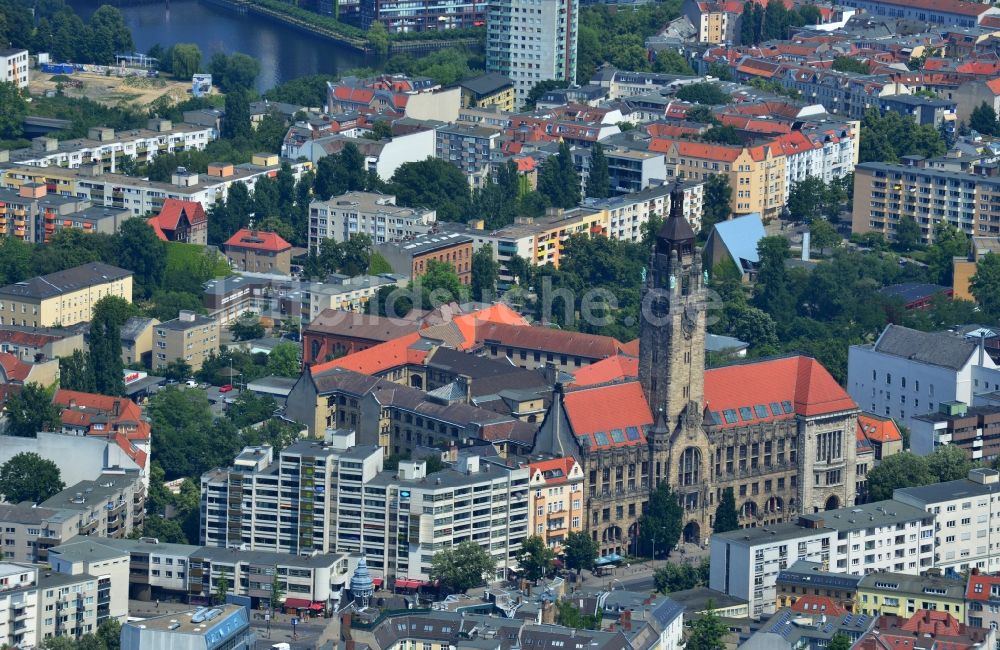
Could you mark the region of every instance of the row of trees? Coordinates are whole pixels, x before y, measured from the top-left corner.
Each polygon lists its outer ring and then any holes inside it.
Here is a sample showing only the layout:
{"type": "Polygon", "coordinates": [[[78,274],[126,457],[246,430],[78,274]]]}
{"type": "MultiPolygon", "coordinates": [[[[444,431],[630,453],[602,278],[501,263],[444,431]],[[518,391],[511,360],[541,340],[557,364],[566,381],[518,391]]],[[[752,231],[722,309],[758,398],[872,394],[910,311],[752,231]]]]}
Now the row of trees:
{"type": "Polygon", "coordinates": [[[789,10],[782,0],[771,0],[765,5],[751,1],[745,2],[740,23],[740,45],[756,45],[764,41],[788,39],[791,29],[820,23],[820,11],[814,5],[805,5],[789,10]]]}
{"type": "Polygon", "coordinates": [[[884,114],[877,108],[873,107],[866,110],[863,118],[859,144],[859,162],[876,162],[897,163],[903,157],[909,155],[919,155],[929,158],[946,154],[947,149],[945,141],[940,132],[932,125],[917,125],[913,118],[888,110],[884,114]]]}
{"type": "Polygon", "coordinates": [[[3,0],[0,4],[0,42],[33,51],[49,52],[55,61],[107,65],[115,64],[115,54],[134,51],[133,39],[120,11],[111,5],[102,5],[92,15],[89,21],[85,22],[62,0],[47,0],[30,5],[16,0],[3,0]]]}

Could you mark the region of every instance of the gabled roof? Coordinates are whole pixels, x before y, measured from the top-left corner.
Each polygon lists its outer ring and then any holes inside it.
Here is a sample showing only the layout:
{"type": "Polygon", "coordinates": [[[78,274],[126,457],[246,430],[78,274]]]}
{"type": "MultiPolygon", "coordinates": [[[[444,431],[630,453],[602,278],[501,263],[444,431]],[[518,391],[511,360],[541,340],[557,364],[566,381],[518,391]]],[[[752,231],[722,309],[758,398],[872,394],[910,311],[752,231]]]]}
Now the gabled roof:
{"type": "Polygon", "coordinates": [[[859,433],[867,439],[875,442],[884,443],[902,441],[901,433],[895,423],[892,419],[878,416],[867,412],[862,412],[858,418],[858,425],[859,433]]]}
{"type": "Polygon", "coordinates": [[[563,457],[529,463],[529,467],[531,474],[531,481],[544,480],[545,484],[551,485],[563,483],[567,480],[574,466],[578,464],[576,460],[572,457],[563,457]]]}
{"type": "Polygon", "coordinates": [[[194,201],[187,201],[167,198],[164,202],[159,214],[147,220],[152,225],[154,221],[161,230],[176,230],[183,215],[192,226],[199,224],[207,223],[207,215],[201,203],[194,201]]]}
{"type": "Polygon", "coordinates": [[[977,345],[974,341],[947,333],[924,332],[896,325],[889,324],[872,347],[875,352],[927,364],[951,369],[956,371],[964,367],[974,352],[977,345]]]}
{"type": "Polygon", "coordinates": [[[413,349],[413,344],[419,341],[421,337],[416,331],[328,362],[314,365],[309,370],[314,376],[338,368],[348,370],[367,375],[374,375],[409,364],[421,364],[427,355],[427,350],[413,349]]]}
{"type": "Polygon", "coordinates": [[[585,386],[622,381],[628,378],[632,378],[638,376],[638,361],[636,357],[619,354],[601,360],[579,369],[574,372],[573,386],[585,386]]]}
{"type": "Polygon", "coordinates": [[[758,244],[766,235],[762,221],[758,213],[753,213],[716,223],[714,227],[714,233],[722,243],[740,272],[745,273],[756,267],[759,263],[758,244]]]}
{"type": "Polygon", "coordinates": [[[612,337],[533,326],[521,326],[502,323],[483,323],[476,328],[476,341],[487,344],[494,343],[520,348],[594,359],[601,359],[615,355],[620,351],[622,344],[612,337]]]}
{"type": "Polygon", "coordinates": [[[832,616],[841,616],[848,613],[846,609],[837,604],[834,600],[828,597],[815,595],[806,594],[797,599],[790,607],[793,611],[801,613],[818,614],[822,614],[832,616]]]}
{"type": "Polygon", "coordinates": [[[573,433],[581,447],[594,449],[646,444],[645,429],[653,424],[653,416],[639,381],[566,390],[563,399],[563,405],[573,433]]]}
{"type": "Polygon", "coordinates": [[[224,246],[228,248],[237,248],[257,250],[276,253],[292,249],[292,245],[285,240],[277,233],[243,228],[238,231],[225,242],[224,246]]]}
{"type": "Polygon", "coordinates": [[[857,405],[822,365],[814,359],[806,356],[792,356],[710,369],[705,371],[705,409],[710,413],[707,422],[723,429],[787,419],[796,415],[807,417],[856,409],[857,405]]]}
{"type": "Polygon", "coordinates": [[[122,279],[133,275],[132,271],[119,268],[100,262],[92,262],[47,275],[36,277],[0,288],[0,294],[10,296],[43,299],[48,298],[87,287],[122,279]]]}
{"type": "Polygon", "coordinates": [[[971,574],[969,578],[965,596],[967,600],[987,601],[991,600],[992,588],[996,585],[1000,590],[1000,576],[981,574],[971,574]]]}
{"type": "Polygon", "coordinates": [[[22,383],[28,378],[33,365],[22,361],[12,354],[4,352],[0,354],[0,365],[7,383],[22,383]]]}

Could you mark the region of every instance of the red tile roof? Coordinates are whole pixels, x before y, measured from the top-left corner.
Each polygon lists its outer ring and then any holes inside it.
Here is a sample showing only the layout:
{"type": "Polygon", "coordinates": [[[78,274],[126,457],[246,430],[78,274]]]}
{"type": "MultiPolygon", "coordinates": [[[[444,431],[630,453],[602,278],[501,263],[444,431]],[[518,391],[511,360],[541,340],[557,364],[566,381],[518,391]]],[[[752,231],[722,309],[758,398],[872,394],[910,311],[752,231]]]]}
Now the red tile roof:
{"type": "Polygon", "coordinates": [[[582,446],[593,448],[619,447],[646,444],[644,429],[653,424],[654,420],[640,383],[636,381],[567,390],[563,399],[563,405],[573,431],[582,446]]]}
{"type": "Polygon", "coordinates": [[[577,462],[572,456],[552,459],[529,463],[530,473],[532,480],[536,479],[540,473],[548,486],[566,482],[569,476],[577,462]],[[551,474],[545,477],[546,472],[551,474]]]}
{"type": "Polygon", "coordinates": [[[20,346],[25,346],[33,348],[40,348],[53,341],[60,340],[60,336],[56,335],[18,330],[0,330],[0,341],[20,346]]]}
{"type": "Polygon", "coordinates": [[[415,350],[410,347],[422,338],[416,331],[403,336],[327,362],[313,365],[310,369],[311,374],[315,376],[336,368],[346,369],[367,375],[375,375],[397,367],[409,364],[421,364],[429,353],[425,350],[415,350]]]}
{"type": "Polygon", "coordinates": [[[125,398],[108,396],[64,389],[59,389],[53,397],[53,403],[63,407],[61,418],[64,425],[86,428],[88,435],[107,436],[115,432],[120,432],[130,440],[150,440],[150,424],[142,418],[141,409],[133,402],[125,398]]]}
{"type": "Polygon", "coordinates": [[[1000,591],[1000,576],[980,574],[974,574],[969,576],[969,580],[967,585],[966,600],[972,600],[985,601],[990,600],[992,587],[997,586],[1000,591]]]}
{"type": "Polygon", "coordinates": [[[223,244],[227,247],[231,247],[265,251],[277,253],[290,250],[292,246],[277,233],[243,228],[238,231],[223,244]]]}
{"type": "Polygon", "coordinates": [[[192,225],[207,222],[207,216],[203,207],[199,202],[191,201],[186,201],[168,198],[164,201],[163,206],[159,214],[155,217],[159,225],[163,228],[172,230],[177,228],[181,215],[184,215],[192,225]]]}
{"type": "Polygon", "coordinates": [[[560,330],[537,326],[525,326],[491,322],[479,325],[476,330],[476,340],[480,343],[494,343],[524,349],[541,351],[593,359],[601,359],[619,354],[622,344],[613,337],[560,330]]]}
{"type": "Polygon", "coordinates": [[[632,378],[638,376],[638,358],[619,354],[593,363],[574,372],[573,386],[586,386],[621,381],[627,378],[632,378]]]}
{"type": "Polygon", "coordinates": [[[30,373],[32,365],[22,361],[12,354],[8,353],[0,353],[0,365],[7,380],[7,383],[23,383],[30,373]]]}
{"type": "Polygon", "coordinates": [[[989,90],[996,95],[1000,95],[1000,77],[993,79],[986,82],[986,85],[989,90]]]}
{"type": "Polygon", "coordinates": [[[815,595],[803,595],[790,607],[794,612],[807,613],[811,614],[816,613],[834,616],[840,616],[849,613],[847,609],[840,606],[832,599],[828,597],[815,595]]]}
{"type": "Polygon", "coordinates": [[[992,8],[991,5],[982,4],[977,2],[968,2],[961,0],[882,0],[884,4],[905,6],[937,12],[968,16],[978,16],[992,8]]]}
{"type": "Polygon", "coordinates": [[[903,440],[901,434],[894,421],[888,418],[884,418],[867,413],[861,413],[858,418],[858,425],[859,431],[863,436],[869,440],[882,443],[894,442],[903,440]]]}
{"type": "Polygon", "coordinates": [[[740,409],[750,408],[750,422],[757,423],[781,420],[796,414],[807,417],[856,409],[857,405],[817,360],[802,355],[783,358],[728,366],[705,370],[705,409],[718,414],[717,427],[732,428],[747,422],[740,413],[740,409]],[[723,414],[727,409],[737,414],[736,422],[727,422],[723,414]],[[754,409],[763,405],[765,416],[759,416],[754,409]],[[781,408],[775,415],[773,405],[781,408]]]}

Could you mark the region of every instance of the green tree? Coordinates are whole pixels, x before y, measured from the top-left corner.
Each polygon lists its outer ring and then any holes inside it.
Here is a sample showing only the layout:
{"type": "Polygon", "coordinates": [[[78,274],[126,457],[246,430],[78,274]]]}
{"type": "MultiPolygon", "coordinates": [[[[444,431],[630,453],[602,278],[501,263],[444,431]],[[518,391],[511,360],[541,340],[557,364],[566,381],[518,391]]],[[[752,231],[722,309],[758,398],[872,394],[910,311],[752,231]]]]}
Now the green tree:
{"type": "Polygon", "coordinates": [[[60,492],[65,486],[60,477],[60,471],[56,464],[32,452],[23,452],[15,455],[0,467],[0,493],[5,501],[16,504],[25,501],[40,503],[60,492]]]}
{"type": "Polygon", "coordinates": [[[190,79],[200,68],[202,55],[200,50],[197,45],[186,43],[177,43],[171,49],[171,67],[174,77],[181,80],[190,79]]]}
{"type": "Polygon", "coordinates": [[[988,253],[979,259],[976,266],[976,272],[972,277],[970,283],[970,290],[980,308],[993,319],[1000,317],[1000,254],[988,253]]]}
{"type": "Polygon", "coordinates": [[[787,240],[779,235],[762,238],[758,243],[759,266],[758,279],[755,289],[754,301],[755,305],[766,312],[779,324],[794,318],[794,297],[789,288],[788,274],[784,262],[788,258],[790,248],[787,240]]]}
{"type": "Polygon", "coordinates": [[[680,564],[668,563],[654,571],[654,584],[657,591],[665,594],[694,588],[702,584],[700,572],[696,567],[690,564],[680,564]]]}
{"type": "Polygon", "coordinates": [[[556,623],[565,627],[576,629],[592,630],[600,628],[601,620],[600,616],[593,614],[583,614],[581,610],[571,601],[563,599],[557,602],[557,606],[556,623]]]}
{"type": "Polygon", "coordinates": [[[117,236],[117,257],[118,265],[133,272],[136,293],[138,297],[149,298],[162,284],[166,268],[166,244],[158,238],[150,225],[144,219],[129,219],[123,223],[117,236]]]}
{"type": "Polygon", "coordinates": [[[715,82],[699,82],[697,83],[687,84],[678,89],[675,95],[679,100],[698,104],[713,105],[729,104],[730,100],[730,96],[715,82]]]}
{"type": "Polygon", "coordinates": [[[192,366],[183,359],[178,358],[168,362],[163,371],[163,376],[170,381],[181,382],[192,376],[192,366]]]}
{"type": "Polygon", "coordinates": [[[653,64],[653,70],[660,73],[684,75],[695,75],[694,71],[686,59],[675,51],[670,49],[657,51],[653,64]]]}
{"type": "Polygon", "coordinates": [[[599,545],[590,535],[583,531],[572,531],[567,535],[564,545],[564,558],[568,569],[577,571],[578,576],[585,569],[592,570],[599,553],[599,545]]]}
{"type": "Polygon", "coordinates": [[[716,511],[713,523],[713,533],[721,533],[735,530],[739,527],[738,518],[738,513],[736,507],[733,489],[732,487],[724,489],[719,501],[716,511]]]}
{"type": "Polygon", "coordinates": [[[8,398],[6,406],[7,423],[5,429],[5,434],[20,437],[35,437],[39,431],[59,431],[61,427],[60,408],[52,402],[54,391],[54,387],[47,388],[36,383],[30,382],[21,387],[20,391],[12,392],[8,398]]]}
{"type": "Polygon", "coordinates": [[[802,180],[795,182],[790,189],[787,204],[788,210],[794,220],[810,223],[820,215],[825,188],[825,184],[819,177],[809,176],[802,180]]]}
{"type": "Polygon", "coordinates": [[[713,174],[706,180],[704,188],[704,199],[701,231],[706,238],[715,224],[729,219],[732,214],[731,204],[732,192],[728,176],[721,174],[713,174]]]}
{"type": "Polygon", "coordinates": [[[251,91],[260,72],[260,63],[252,57],[238,52],[228,56],[221,52],[214,54],[210,64],[210,70],[213,76],[213,82],[219,85],[222,91],[227,94],[236,91],[251,91]]]}
{"type": "Polygon", "coordinates": [[[27,114],[27,102],[23,92],[14,83],[0,82],[0,139],[13,139],[21,136],[23,129],[23,121],[27,114]]]}
{"type": "Polygon", "coordinates": [[[89,360],[89,354],[81,350],[75,350],[70,356],[63,356],[59,358],[59,366],[60,370],[59,383],[61,388],[91,393],[95,391],[95,381],[94,372],[89,360]]]}
{"type": "Polygon", "coordinates": [[[971,112],[969,120],[969,127],[983,135],[995,136],[1000,134],[1000,122],[998,122],[996,111],[988,104],[984,101],[971,112]]]}
{"type": "Polygon", "coordinates": [[[301,365],[298,357],[300,348],[297,344],[289,343],[280,343],[272,349],[268,356],[266,368],[268,373],[272,375],[284,377],[298,377],[301,373],[301,365]]]}
{"type": "Polygon", "coordinates": [[[224,138],[248,138],[251,134],[250,111],[250,102],[248,93],[241,89],[236,89],[226,94],[225,103],[225,115],[223,119],[221,131],[224,138]]]}
{"type": "Polygon", "coordinates": [[[525,539],[519,552],[517,560],[525,579],[536,582],[547,574],[552,568],[555,558],[555,552],[547,546],[541,537],[532,536],[525,539]]]}
{"type": "Polygon", "coordinates": [[[470,200],[469,184],[464,175],[459,169],[447,161],[436,158],[429,158],[422,161],[405,163],[396,170],[389,184],[389,191],[397,196],[397,202],[403,206],[428,208],[436,210],[438,221],[460,221],[468,214],[470,200]]]}
{"type": "Polygon", "coordinates": [[[487,551],[474,542],[466,541],[450,548],[438,552],[432,557],[431,579],[438,580],[453,591],[463,593],[473,587],[479,586],[492,579],[496,570],[495,562],[487,551]]]}
{"type": "Polygon", "coordinates": [[[241,391],[228,411],[227,415],[236,427],[240,429],[263,422],[272,417],[278,407],[273,398],[265,395],[259,395],[251,391],[241,391]]]}
{"type": "Polygon", "coordinates": [[[811,234],[811,246],[821,253],[840,244],[842,239],[838,232],[828,220],[824,218],[819,218],[812,222],[810,230],[811,234]]]}
{"type": "Polygon", "coordinates": [[[215,604],[221,604],[225,603],[229,590],[230,585],[227,571],[225,567],[221,567],[219,576],[216,579],[214,598],[215,604]]]}
{"type": "Polygon", "coordinates": [[[928,158],[943,155],[947,150],[941,135],[933,125],[917,125],[912,117],[904,116],[892,111],[887,111],[883,115],[876,107],[867,109],[863,117],[859,147],[859,162],[881,162],[896,163],[905,155],[920,155],[928,158]]]}
{"type": "Polygon", "coordinates": [[[285,593],[284,585],[276,574],[272,579],[269,603],[272,610],[276,611],[280,608],[284,601],[285,593]]]}
{"type": "Polygon", "coordinates": [[[115,617],[108,617],[97,628],[96,634],[106,650],[120,650],[120,644],[121,624],[115,617]]]}
{"type": "Polygon", "coordinates": [[[123,365],[121,355],[121,328],[129,317],[135,314],[136,308],[129,302],[116,296],[107,295],[100,299],[94,307],[90,330],[89,353],[91,366],[94,370],[95,389],[98,393],[117,396],[124,394],[123,365]]]}
{"type": "Polygon", "coordinates": [[[250,340],[263,337],[266,331],[255,314],[250,312],[246,312],[231,323],[229,328],[233,335],[234,340],[239,341],[250,340]]]}
{"type": "Polygon", "coordinates": [[[926,260],[932,281],[945,286],[951,286],[953,279],[953,258],[967,256],[969,248],[968,238],[964,232],[946,221],[940,221],[935,225],[933,242],[926,252],[926,260]]]}
{"type": "Polygon", "coordinates": [[[609,175],[608,162],[601,144],[596,141],[591,150],[591,159],[588,179],[587,180],[587,196],[595,198],[607,198],[611,193],[611,180],[609,175]]]}
{"type": "Polygon", "coordinates": [[[838,632],[832,637],[827,645],[827,650],[851,650],[853,643],[848,635],[842,632],[838,632]]]}
{"type": "Polygon", "coordinates": [[[492,302],[497,290],[497,280],[500,264],[493,258],[493,249],[491,244],[486,244],[473,255],[471,270],[472,279],[471,286],[471,296],[473,300],[485,302],[492,302]]]}
{"type": "Polygon", "coordinates": [[[198,313],[205,312],[201,296],[183,291],[158,291],[152,297],[151,303],[145,311],[147,316],[158,319],[162,322],[177,318],[181,309],[198,313]]]}
{"type": "Polygon", "coordinates": [[[683,511],[675,495],[670,488],[667,482],[663,481],[658,486],[656,490],[651,496],[646,510],[639,520],[640,540],[650,550],[651,556],[655,556],[656,549],[659,548],[661,553],[669,554],[679,541],[682,528],[683,511]]]}
{"type": "Polygon", "coordinates": [[[832,69],[837,71],[855,73],[864,75],[869,74],[869,67],[867,63],[856,58],[847,56],[836,56],[833,60],[831,65],[832,69]]]}
{"type": "Polygon", "coordinates": [[[691,631],[684,645],[685,650],[726,650],[725,638],[728,633],[728,629],[721,620],[714,612],[714,605],[710,599],[706,609],[706,613],[694,621],[691,626],[691,631]]]}
{"type": "Polygon", "coordinates": [[[366,39],[368,47],[380,60],[384,60],[388,54],[390,43],[389,34],[380,21],[373,21],[366,34],[366,39]]]}
{"type": "Polygon", "coordinates": [[[550,80],[538,81],[529,91],[525,99],[524,110],[533,110],[538,100],[544,95],[553,90],[567,88],[569,85],[569,81],[560,79],[556,80],[550,80]]]}
{"type": "Polygon", "coordinates": [[[167,519],[159,514],[148,514],[144,521],[142,531],[142,536],[154,538],[163,543],[173,543],[186,544],[190,541],[184,532],[180,524],[175,519],[167,519]]]}
{"type": "Polygon", "coordinates": [[[411,283],[411,289],[418,293],[421,297],[424,309],[430,306],[436,307],[453,301],[462,302],[466,292],[457,274],[451,264],[431,259],[427,264],[426,272],[415,281],[411,283]]]}
{"type": "Polygon", "coordinates": [[[869,501],[880,501],[892,498],[893,490],[904,487],[913,487],[925,485],[935,482],[935,478],[929,470],[927,460],[910,452],[902,452],[885,458],[869,472],[867,482],[869,501]]]}
{"type": "Polygon", "coordinates": [[[913,217],[909,215],[904,215],[900,219],[895,232],[895,248],[904,253],[912,251],[919,247],[923,239],[923,234],[919,226],[913,217]]]}
{"type": "Polygon", "coordinates": [[[538,191],[547,198],[549,205],[566,209],[576,207],[580,201],[580,182],[568,143],[564,141],[559,144],[559,150],[557,155],[551,156],[544,161],[538,175],[538,191]]]}
{"type": "Polygon", "coordinates": [[[243,444],[231,422],[223,418],[213,418],[205,391],[185,390],[177,386],[169,386],[152,397],[146,409],[153,428],[157,433],[153,438],[152,449],[152,460],[163,467],[166,480],[200,475],[213,467],[228,466],[243,444]]]}
{"type": "Polygon", "coordinates": [[[966,451],[956,446],[950,445],[938,446],[930,455],[926,456],[927,468],[937,482],[948,482],[966,478],[973,465],[966,451]]]}
{"type": "Polygon", "coordinates": [[[296,78],[274,87],[264,93],[265,98],[274,102],[284,102],[302,106],[320,108],[327,100],[327,81],[337,81],[338,77],[334,74],[317,74],[296,78]]]}
{"type": "Polygon", "coordinates": [[[730,125],[712,126],[701,134],[701,140],[708,142],[727,145],[742,145],[743,141],[735,127],[730,125]]]}

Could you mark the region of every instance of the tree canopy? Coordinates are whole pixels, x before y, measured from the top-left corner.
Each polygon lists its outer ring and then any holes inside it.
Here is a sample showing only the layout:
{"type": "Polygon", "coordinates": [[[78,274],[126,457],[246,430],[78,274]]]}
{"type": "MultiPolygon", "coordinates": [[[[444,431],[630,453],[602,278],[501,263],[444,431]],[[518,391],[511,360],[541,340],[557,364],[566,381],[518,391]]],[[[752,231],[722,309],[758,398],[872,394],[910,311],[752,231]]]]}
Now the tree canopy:
{"type": "Polygon", "coordinates": [[[738,513],[736,507],[733,488],[729,487],[724,489],[717,506],[715,516],[713,522],[713,533],[721,533],[735,530],[739,527],[738,518],[738,513]]]}
{"type": "Polygon", "coordinates": [[[904,156],[916,154],[928,158],[944,155],[946,147],[939,131],[932,125],[917,125],[914,119],[892,111],[881,112],[875,107],[866,110],[862,122],[861,135],[859,143],[859,162],[875,162],[898,163],[904,156]]]}
{"type": "Polygon", "coordinates": [[[436,210],[438,221],[461,221],[468,212],[470,197],[469,185],[463,173],[449,162],[438,158],[428,158],[422,161],[405,163],[398,168],[389,183],[389,192],[396,195],[398,204],[409,207],[422,207],[436,210]]]}
{"type": "Polygon", "coordinates": [[[438,581],[454,591],[462,593],[473,587],[479,586],[493,578],[496,570],[496,564],[488,552],[476,543],[467,540],[451,548],[439,551],[432,558],[431,578],[438,581]]]}
{"type": "Polygon", "coordinates": [[[536,581],[542,578],[552,569],[555,558],[555,552],[547,546],[542,538],[535,536],[531,536],[524,540],[517,559],[524,578],[532,581],[536,581]]]}
{"type": "Polygon", "coordinates": [[[680,100],[698,104],[711,105],[729,104],[730,100],[730,96],[722,90],[719,84],[712,82],[699,82],[685,85],[678,89],[675,95],[680,100]]]}
{"type": "Polygon", "coordinates": [[[566,537],[563,551],[566,567],[571,570],[575,570],[578,574],[585,569],[592,569],[599,553],[599,545],[584,531],[572,531],[566,537]]]}
{"type": "Polygon", "coordinates": [[[885,458],[869,472],[867,479],[867,489],[869,501],[880,501],[892,498],[893,491],[898,488],[922,486],[932,483],[955,480],[966,477],[972,463],[963,449],[949,445],[937,448],[931,455],[921,456],[905,451],[885,458]]]}
{"type": "Polygon", "coordinates": [[[651,496],[646,510],[639,521],[640,541],[651,555],[655,557],[656,549],[662,554],[669,555],[680,539],[683,523],[683,511],[676,496],[672,491],[667,482],[663,480],[651,496]]]}
{"type": "Polygon", "coordinates": [[[40,503],[60,492],[65,486],[60,477],[60,471],[56,464],[32,452],[22,452],[14,456],[0,467],[0,493],[5,501],[15,504],[26,501],[40,503]]]}
{"type": "Polygon", "coordinates": [[[28,382],[18,391],[13,392],[9,395],[6,406],[7,424],[4,432],[8,435],[23,437],[35,437],[38,432],[45,431],[49,432],[61,430],[60,408],[52,402],[55,387],[45,387],[36,383],[28,382]]]}

